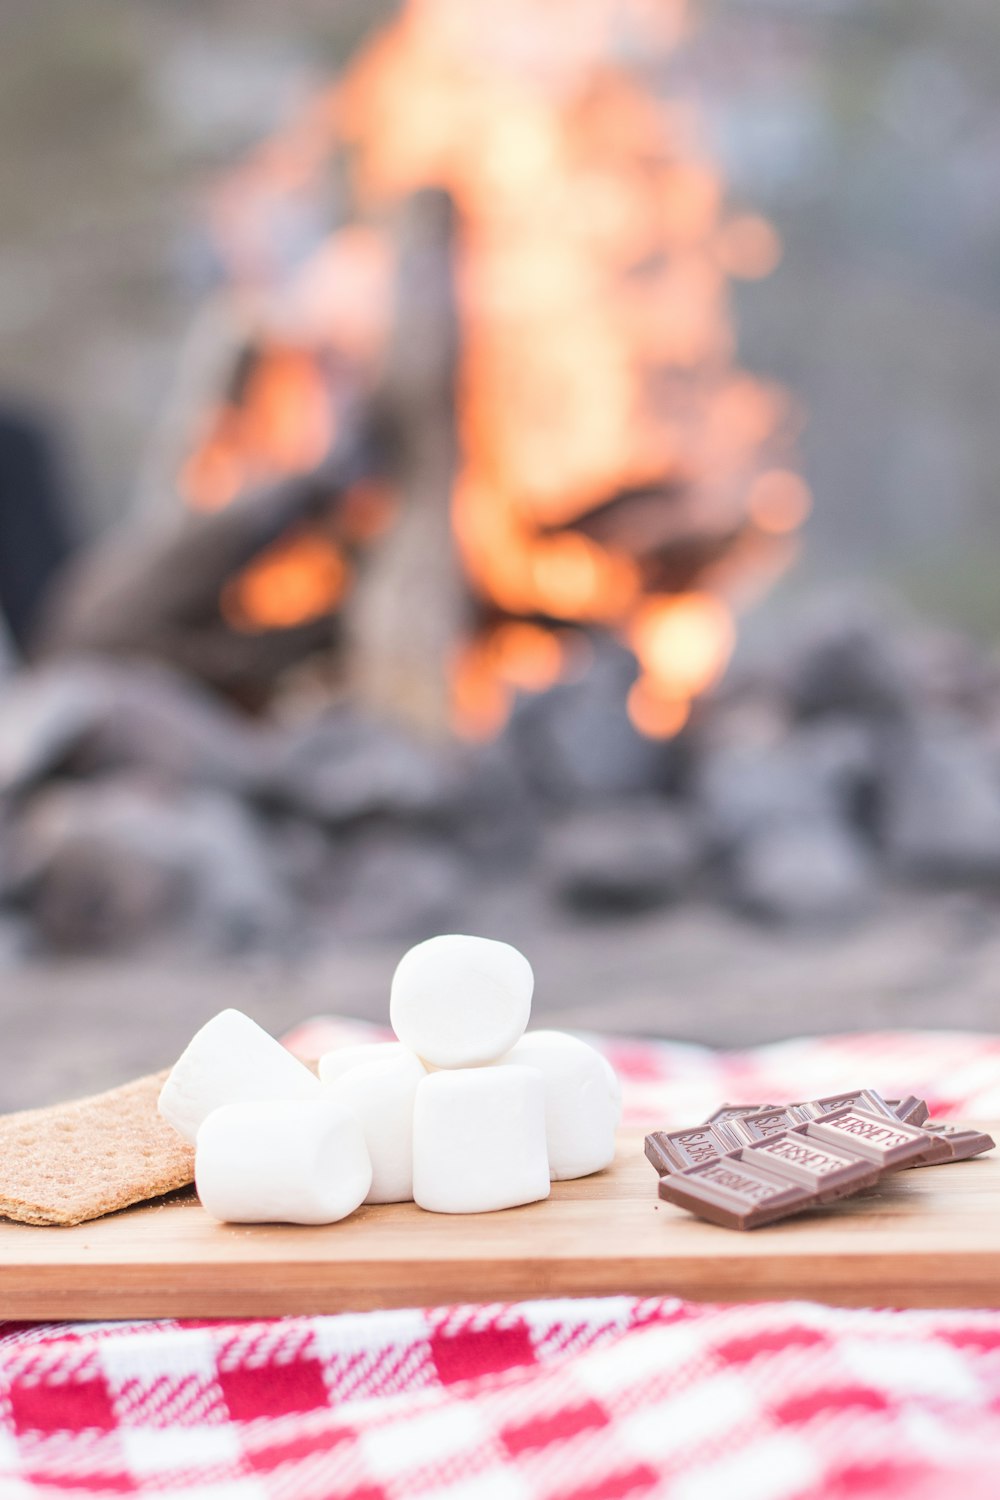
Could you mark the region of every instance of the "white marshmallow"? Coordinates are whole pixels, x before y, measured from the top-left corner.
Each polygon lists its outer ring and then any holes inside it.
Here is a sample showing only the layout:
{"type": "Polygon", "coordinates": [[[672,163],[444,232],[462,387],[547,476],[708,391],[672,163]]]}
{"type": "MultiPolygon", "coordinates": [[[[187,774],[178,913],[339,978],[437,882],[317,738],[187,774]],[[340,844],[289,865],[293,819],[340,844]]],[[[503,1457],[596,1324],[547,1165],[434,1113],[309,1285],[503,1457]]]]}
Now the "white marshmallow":
{"type": "Polygon", "coordinates": [[[615,1156],[615,1131],[621,1115],[621,1087],[615,1071],[601,1054],[579,1039],[555,1030],[528,1031],[500,1061],[501,1065],[529,1066],[540,1071],[544,1084],[547,1145],[551,1178],[560,1180],[584,1176],[608,1166],[615,1156]]]}
{"type": "Polygon", "coordinates": [[[333,1100],[321,1097],[307,1100],[274,1100],[228,1104],[212,1112],[197,1131],[195,1185],[203,1206],[210,1215],[224,1221],[245,1223],[280,1222],[315,1225],[331,1223],[346,1217],[362,1203],[371,1183],[372,1169],[361,1125],[352,1112],[333,1100]]]}
{"type": "Polygon", "coordinates": [[[519,951],[506,943],[472,936],[447,935],[430,938],[411,949],[398,964],[391,986],[390,1021],[399,1039],[431,1067],[462,1068],[490,1062],[512,1047],[525,1029],[529,1017],[534,981],[531,966],[519,951]]]}
{"type": "Polygon", "coordinates": [[[418,1058],[398,1044],[371,1049],[390,1053],[389,1058],[360,1063],[323,1086],[325,1095],[353,1111],[362,1126],[372,1165],[372,1181],[365,1201],[372,1203],[408,1202],[413,1196],[413,1115],[416,1090],[426,1071],[418,1058]]]}
{"type": "Polygon", "coordinates": [[[545,1140],[544,1090],[540,1073],[532,1068],[511,1066],[500,1068],[451,1069],[430,1074],[419,1083],[416,1093],[413,1132],[413,1190],[415,1202],[424,1209],[446,1213],[467,1213],[500,1210],[548,1197],[550,1186],[545,1140]]]}
{"type": "Polygon", "coordinates": [[[347,1045],[327,1052],[320,1057],[318,1067],[320,1081],[325,1085],[332,1083],[338,1078],[360,1064],[385,1061],[395,1058],[414,1055],[399,1042],[384,1042],[347,1045]]]}
{"type": "Polygon", "coordinates": [[[198,1128],[211,1112],[222,1105],[251,1100],[285,1100],[319,1098],[320,1083],[305,1065],[246,1015],[234,1009],[223,1010],[198,1031],[172,1069],[159,1095],[158,1112],[186,1139],[194,1144],[198,1128]]]}

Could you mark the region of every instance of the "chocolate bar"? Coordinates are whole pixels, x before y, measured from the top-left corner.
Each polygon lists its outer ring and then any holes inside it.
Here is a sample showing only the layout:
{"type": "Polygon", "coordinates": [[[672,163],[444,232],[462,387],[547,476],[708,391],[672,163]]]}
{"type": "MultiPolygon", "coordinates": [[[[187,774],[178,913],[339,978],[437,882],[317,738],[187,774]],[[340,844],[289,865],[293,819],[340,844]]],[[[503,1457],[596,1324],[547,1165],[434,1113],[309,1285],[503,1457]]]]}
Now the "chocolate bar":
{"type": "MultiPolygon", "coordinates": [[[[866,1112],[844,1109],[819,1121],[810,1120],[724,1155],[672,1170],[659,1178],[658,1196],[724,1227],[743,1230],[759,1227],[873,1186],[883,1173],[912,1163],[927,1153],[927,1138],[919,1129],[866,1112]],[[829,1136],[839,1134],[847,1140],[830,1141],[829,1136]]],[[[714,1144],[704,1133],[712,1127],[701,1127],[696,1137],[707,1149],[714,1144]]],[[[676,1161],[677,1140],[669,1140],[669,1147],[676,1161]]]]}
{"type": "Polygon", "coordinates": [[[980,1130],[927,1120],[927,1104],[913,1094],[901,1100],[886,1100],[873,1089],[862,1089],[782,1106],[724,1105],[699,1126],[647,1135],[644,1151],[660,1176],[658,1196],[717,1224],[741,1230],[759,1227],[874,1186],[882,1175],[909,1167],[963,1160],[994,1147],[993,1138],[980,1130]]]}
{"type": "MultiPolygon", "coordinates": [[[[884,1099],[874,1090],[860,1089],[851,1092],[785,1106],[723,1105],[708,1120],[697,1126],[666,1132],[653,1132],[645,1138],[645,1154],[659,1176],[680,1171],[729,1155],[742,1148],[755,1146],[774,1136],[783,1134],[813,1119],[821,1119],[853,1105],[894,1121],[898,1118],[884,1099]]],[[[952,1159],[942,1152],[925,1144],[934,1162],[952,1159]]],[[[915,1165],[917,1153],[911,1153],[915,1165]]]]}
{"type": "Polygon", "coordinates": [[[883,1169],[866,1156],[811,1139],[812,1122],[806,1122],[725,1155],[671,1171],[659,1179],[659,1196],[727,1228],[751,1229],[874,1186],[883,1169]]]}

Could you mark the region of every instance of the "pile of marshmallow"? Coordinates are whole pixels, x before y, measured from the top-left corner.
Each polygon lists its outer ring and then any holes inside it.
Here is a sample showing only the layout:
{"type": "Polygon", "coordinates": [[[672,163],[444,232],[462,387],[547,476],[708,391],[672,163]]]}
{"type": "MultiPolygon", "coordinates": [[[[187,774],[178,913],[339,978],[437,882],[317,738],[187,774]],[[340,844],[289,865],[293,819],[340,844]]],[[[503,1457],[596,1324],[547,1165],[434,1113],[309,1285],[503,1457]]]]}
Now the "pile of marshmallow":
{"type": "Polygon", "coordinates": [[[195,1148],[195,1186],[207,1212],[222,1221],[324,1224],[343,1219],[362,1204],[410,1201],[437,1213],[469,1213],[505,1209],[548,1197],[551,1181],[585,1176],[611,1164],[622,1094],[612,1067],[583,1041],[556,1031],[526,1032],[534,983],[531,965],[517,949],[499,941],[451,934],[423,942],[404,955],[391,984],[390,1019],[398,1041],[343,1047],[320,1058],[317,1075],[248,1017],[235,1010],[224,1010],[198,1032],[171,1072],[159,1097],[159,1111],[195,1148]]]}

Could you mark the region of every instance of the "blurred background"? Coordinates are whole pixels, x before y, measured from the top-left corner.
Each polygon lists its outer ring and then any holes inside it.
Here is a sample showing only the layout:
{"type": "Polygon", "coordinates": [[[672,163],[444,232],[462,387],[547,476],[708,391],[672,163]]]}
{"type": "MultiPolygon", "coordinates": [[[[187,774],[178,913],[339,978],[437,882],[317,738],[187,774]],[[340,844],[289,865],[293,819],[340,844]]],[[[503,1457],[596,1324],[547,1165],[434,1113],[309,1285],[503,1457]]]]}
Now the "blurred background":
{"type": "Polygon", "coordinates": [[[894,1025],[995,1028],[1000,906],[1000,427],[994,415],[1000,354],[1000,17],[985,0],[606,0],[208,2],[8,0],[0,73],[0,972],[9,1108],[96,1088],[169,1061],[209,1013],[237,1004],[277,1031],[323,1010],[384,1020],[391,971],[406,945],[439,930],[478,931],[520,944],[536,966],[538,1013],[556,1024],[737,1045],[795,1034],[894,1025]]]}

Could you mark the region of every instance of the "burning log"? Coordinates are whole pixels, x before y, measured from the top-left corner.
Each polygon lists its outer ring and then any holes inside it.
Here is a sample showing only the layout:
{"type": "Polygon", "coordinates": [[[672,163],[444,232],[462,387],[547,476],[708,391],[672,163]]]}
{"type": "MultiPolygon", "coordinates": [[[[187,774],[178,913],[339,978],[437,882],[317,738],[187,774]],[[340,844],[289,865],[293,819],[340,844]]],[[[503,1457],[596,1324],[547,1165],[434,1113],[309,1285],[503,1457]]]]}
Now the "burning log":
{"type": "Polygon", "coordinates": [[[43,657],[80,653],[163,660],[250,705],[258,703],[272,690],[276,675],[311,651],[331,643],[338,627],[335,615],[321,615],[298,626],[246,634],[234,628],[223,615],[224,588],[242,566],[314,518],[327,518],[331,503],[344,496],[355,461],[342,452],[315,471],[276,482],[222,510],[207,514],[179,514],[164,524],[136,523],[90,551],[67,575],[36,647],[43,657]]]}
{"type": "Polygon", "coordinates": [[[398,259],[391,331],[373,404],[374,429],[382,444],[388,475],[398,496],[397,523],[369,557],[350,605],[351,679],[361,701],[385,716],[395,717],[435,739],[449,735],[451,720],[450,663],[470,625],[471,599],[463,580],[451,526],[451,497],[458,460],[455,389],[459,351],[459,322],[452,275],[453,208],[448,195],[428,188],[412,196],[404,207],[397,239],[398,259]]]}
{"type": "Polygon", "coordinates": [[[568,530],[589,538],[608,550],[631,556],[635,560],[644,586],[649,593],[679,594],[697,587],[712,566],[727,556],[748,533],[749,523],[743,514],[727,518],[714,528],[697,516],[697,507],[692,504],[688,487],[679,482],[656,488],[622,492],[597,505],[571,523],[568,530]]]}
{"type": "MultiPolygon", "coordinates": [[[[314,469],[274,479],[219,509],[140,521],[92,552],[68,575],[38,645],[43,655],[102,653],[164,660],[250,707],[265,703],[284,670],[316,651],[326,651],[362,703],[438,739],[450,726],[449,664],[471,612],[451,533],[450,499],[457,462],[455,381],[459,339],[452,273],[453,210],[446,194],[429,190],[413,195],[400,214],[391,332],[371,391],[355,388],[341,404],[339,436],[330,454],[314,469]],[[353,508],[360,481],[376,474],[396,490],[398,522],[381,540],[359,535],[353,508]],[[282,589],[268,561],[280,563],[285,548],[292,566],[301,565],[304,596],[289,599],[289,617],[269,629],[253,614],[260,583],[282,589]],[[348,572],[359,575],[344,608],[348,572]],[[325,559],[328,577],[315,576],[325,559]]],[[[250,382],[251,355],[245,344],[229,380],[227,399],[238,399],[250,382]]],[[[264,611],[279,621],[283,608],[271,596],[264,611]]]]}

